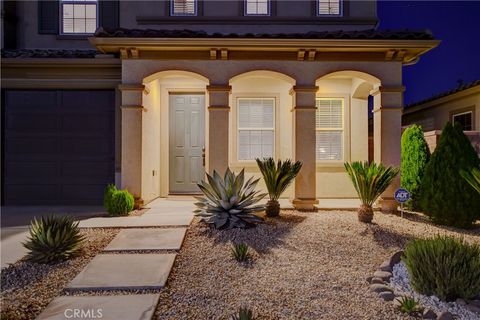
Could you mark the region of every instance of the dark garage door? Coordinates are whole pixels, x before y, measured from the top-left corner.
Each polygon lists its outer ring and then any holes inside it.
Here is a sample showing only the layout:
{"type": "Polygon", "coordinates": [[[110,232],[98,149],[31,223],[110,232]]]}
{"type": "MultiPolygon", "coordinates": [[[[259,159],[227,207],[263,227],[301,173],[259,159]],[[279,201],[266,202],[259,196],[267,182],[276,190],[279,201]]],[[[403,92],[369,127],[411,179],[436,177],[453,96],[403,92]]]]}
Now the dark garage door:
{"type": "Polygon", "coordinates": [[[114,116],[115,94],[113,90],[88,91],[84,90],[4,90],[3,95],[3,131],[3,205],[94,205],[101,204],[105,185],[114,181],[114,116]]]}

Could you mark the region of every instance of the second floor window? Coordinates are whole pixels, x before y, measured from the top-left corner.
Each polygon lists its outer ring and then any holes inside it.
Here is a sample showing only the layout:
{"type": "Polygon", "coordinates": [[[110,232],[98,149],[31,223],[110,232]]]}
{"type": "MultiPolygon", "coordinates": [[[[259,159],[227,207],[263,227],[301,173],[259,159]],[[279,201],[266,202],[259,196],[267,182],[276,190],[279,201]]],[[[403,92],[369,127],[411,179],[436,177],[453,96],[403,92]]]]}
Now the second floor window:
{"type": "Polygon", "coordinates": [[[342,6],[341,0],[317,0],[318,6],[317,15],[323,16],[326,15],[341,15],[341,9],[342,11],[341,4],[342,6]]]}
{"type": "Polygon", "coordinates": [[[270,5],[269,0],[245,0],[245,15],[270,15],[270,5]]]}
{"type": "Polygon", "coordinates": [[[171,0],[171,15],[176,16],[193,16],[197,15],[197,1],[195,0],[171,0]]]}
{"type": "Polygon", "coordinates": [[[98,1],[92,0],[61,0],[60,4],[61,6],[61,34],[93,34],[98,26],[98,1]]]}

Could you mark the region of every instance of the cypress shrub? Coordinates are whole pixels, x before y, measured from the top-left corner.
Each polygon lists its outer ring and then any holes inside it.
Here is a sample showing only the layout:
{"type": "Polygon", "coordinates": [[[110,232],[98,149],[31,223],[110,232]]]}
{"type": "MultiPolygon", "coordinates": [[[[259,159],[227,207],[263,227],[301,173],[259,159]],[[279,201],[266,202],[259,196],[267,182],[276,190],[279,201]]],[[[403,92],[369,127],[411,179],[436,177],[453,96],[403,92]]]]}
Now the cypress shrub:
{"type": "Polygon", "coordinates": [[[116,186],[113,184],[108,184],[106,188],[105,187],[103,202],[104,207],[110,214],[111,208],[111,203],[113,195],[117,190],[116,186]]]}
{"type": "Polygon", "coordinates": [[[115,192],[114,192],[111,200],[111,204],[109,213],[112,215],[128,215],[129,212],[133,210],[134,206],[134,197],[126,190],[119,190],[115,192]]]}
{"type": "Polygon", "coordinates": [[[457,299],[455,298],[471,299],[480,293],[480,246],[476,244],[469,245],[462,240],[450,237],[445,237],[437,236],[430,239],[416,239],[408,243],[404,252],[403,260],[405,263],[409,274],[412,287],[420,293],[427,295],[435,295],[443,300],[450,301],[457,299]]]}
{"type": "Polygon", "coordinates": [[[419,209],[418,201],[421,193],[420,187],[425,168],[430,158],[430,152],[427,144],[425,140],[422,128],[418,125],[412,125],[406,129],[402,135],[401,142],[401,186],[406,189],[411,193],[412,197],[406,204],[410,209],[419,209]]]}
{"type": "Polygon", "coordinates": [[[454,126],[450,123],[446,123],[436,149],[426,167],[424,175],[421,184],[420,206],[424,213],[429,216],[434,223],[465,228],[471,227],[475,220],[480,217],[480,198],[474,189],[470,186],[466,180],[461,177],[460,172],[480,165],[480,160],[469,140],[465,135],[459,125],[454,126]]]}

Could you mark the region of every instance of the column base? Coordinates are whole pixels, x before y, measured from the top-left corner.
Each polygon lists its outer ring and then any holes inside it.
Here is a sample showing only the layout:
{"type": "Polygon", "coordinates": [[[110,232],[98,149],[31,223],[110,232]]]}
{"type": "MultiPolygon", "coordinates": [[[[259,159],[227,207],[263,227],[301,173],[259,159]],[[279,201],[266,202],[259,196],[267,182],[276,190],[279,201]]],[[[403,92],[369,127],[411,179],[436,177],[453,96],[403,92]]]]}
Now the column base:
{"type": "Polygon", "coordinates": [[[398,202],[393,198],[381,198],[378,202],[380,206],[382,212],[387,213],[394,213],[398,212],[398,202]]]}
{"type": "Polygon", "coordinates": [[[293,204],[296,210],[303,211],[316,211],[315,204],[317,204],[320,202],[316,199],[299,199],[297,198],[292,200],[292,204],[293,204]]]}

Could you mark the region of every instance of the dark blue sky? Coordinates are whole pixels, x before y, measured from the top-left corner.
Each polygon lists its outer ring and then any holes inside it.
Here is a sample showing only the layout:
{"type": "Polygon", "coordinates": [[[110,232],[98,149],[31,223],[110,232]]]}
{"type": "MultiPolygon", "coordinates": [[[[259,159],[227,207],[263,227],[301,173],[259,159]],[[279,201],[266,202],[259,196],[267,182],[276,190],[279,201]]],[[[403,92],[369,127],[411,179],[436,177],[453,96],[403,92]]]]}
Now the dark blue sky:
{"type": "Polygon", "coordinates": [[[429,29],[437,39],[443,40],[439,46],[423,56],[417,64],[404,67],[404,83],[407,88],[405,95],[405,103],[408,104],[431,96],[456,87],[460,78],[466,83],[480,78],[480,1],[386,1],[378,0],[378,15],[380,19],[379,29],[406,29],[416,30],[429,29]]]}

